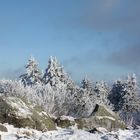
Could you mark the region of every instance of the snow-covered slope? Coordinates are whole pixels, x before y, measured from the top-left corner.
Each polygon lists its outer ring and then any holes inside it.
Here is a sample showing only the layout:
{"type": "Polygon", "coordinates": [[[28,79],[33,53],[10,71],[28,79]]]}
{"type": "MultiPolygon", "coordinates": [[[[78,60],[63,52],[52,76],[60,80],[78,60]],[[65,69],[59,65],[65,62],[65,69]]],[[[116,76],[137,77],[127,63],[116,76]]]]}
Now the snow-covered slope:
{"type": "Polygon", "coordinates": [[[37,140],[129,140],[140,140],[140,130],[120,130],[116,132],[112,132],[108,133],[103,129],[100,129],[99,132],[91,133],[81,130],[75,129],[77,128],[65,129],[61,129],[59,128],[55,131],[50,131],[42,133],[43,132],[39,131],[33,129],[15,128],[11,125],[7,124],[4,124],[5,128],[6,126],[8,130],[8,132],[0,132],[1,138],[1,140],[37,140]]]}

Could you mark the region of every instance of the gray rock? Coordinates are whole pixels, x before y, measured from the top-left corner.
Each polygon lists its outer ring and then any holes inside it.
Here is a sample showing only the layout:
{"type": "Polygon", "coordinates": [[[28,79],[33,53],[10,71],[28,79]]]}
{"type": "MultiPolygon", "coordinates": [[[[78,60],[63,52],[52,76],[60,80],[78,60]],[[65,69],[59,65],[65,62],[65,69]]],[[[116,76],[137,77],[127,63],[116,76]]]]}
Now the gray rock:
{"type": "Polygon", "coordinates": [[[14,97],[0,97],[0,123],[7,123],[12,124],[16,127],[27,127],[32,128],[43,131],[51,130],[55,130],[56,129],[55,124],[51,118],[38,107],[33,107],[31,104],[23,102],[20,98],[14,97]]]}
{"type": "Polygon", "coordinates": [[[8,130],[4,125],[0,124],[0,131],[4,132],[8,132],[8,130]]]}
{"type": "Polygon", "coordinates": [[[78,127],[89,131],[89,130],[93,130],[92,129],[101,127],[105,128],[109,131],[115,130],[122,129],[126,128],[125,124],[121,121],[118,115],[110,110],[109,110],[105,107],[97,104],[95,109],[91,115],[87,118],[85,118],[77,119],[76,121],[78,125],[78,127]]]}
{"type": "Polygon", "coordinates": [[[71,126],[77,125],[79,129],[83,129],[90,132],[91,131],[97,128],[102,127],[109,131],[115,130],[122,129],[126,128],[125,124],[121,121],[118,115],[105,107],[97,104],[93,112],[89,117],[85,118],[74,119],[74,120],[62,119],[61,117],[56,119],[55,121],[58,126],[63,128],[67,128],[71,126]]]}

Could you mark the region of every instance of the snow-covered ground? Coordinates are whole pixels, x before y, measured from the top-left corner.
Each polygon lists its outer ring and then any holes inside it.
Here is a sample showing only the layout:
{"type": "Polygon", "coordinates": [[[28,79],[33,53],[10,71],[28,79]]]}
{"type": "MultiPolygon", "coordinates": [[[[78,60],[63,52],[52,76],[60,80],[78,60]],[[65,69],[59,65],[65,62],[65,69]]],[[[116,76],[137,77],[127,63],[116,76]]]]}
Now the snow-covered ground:
{"type": "Polygon", "coordinates": [[[81,130],[79,130],[75,128],[68,129],[64,129],[58,128],[58,130],[54,131],[50,131],[42,133],[43,132],[37,131],[33,129],[16,128],[11,125],[7,124],[3,124],[8,128],[8,132],[0,132],[1,138],[1,140],[140,140],[140,130],[120,130],[116,132],[111,132],[109,133],[107,132],[102,128],[99,129],[100,132],[91,133],[81,130]]]}

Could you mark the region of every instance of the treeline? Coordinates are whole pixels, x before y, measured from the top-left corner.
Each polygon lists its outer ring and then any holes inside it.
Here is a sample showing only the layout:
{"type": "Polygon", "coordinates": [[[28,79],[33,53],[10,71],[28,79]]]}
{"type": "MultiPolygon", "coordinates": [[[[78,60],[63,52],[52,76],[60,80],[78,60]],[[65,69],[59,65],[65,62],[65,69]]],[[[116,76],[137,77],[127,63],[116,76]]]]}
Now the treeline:
{"type": "Polygon", "coordinates": [[[63,115],[67,115],[79,118],[80,117],[86,117],[90,116],[95,108],[96,104],[100,104],[105,106],[114,111],[119,113],[121,117],[126,123],[130,125],[134,124],[136,119],[134,114],[140,111],[140,106],[139,89],[137,79],[135,74],[130,75],[124,80],[117,80],[110,88],[107,83],[102,81],[97,82],[93,85],[89,79],[85,78],[82,81],[80,86],[76,85],[74,82],[61,66],[55,57],[50,57],[46,70],[43,72],[39,71],[38,65],[35,59],[31,57],[25,67],[26,73],[21,75],[18,80],[0,80],[0,91],[1,95],[8,96],[16,96],[33,103],[33,105],[38,105],[42,107],[47,113],[55,117],[63,115]]]}

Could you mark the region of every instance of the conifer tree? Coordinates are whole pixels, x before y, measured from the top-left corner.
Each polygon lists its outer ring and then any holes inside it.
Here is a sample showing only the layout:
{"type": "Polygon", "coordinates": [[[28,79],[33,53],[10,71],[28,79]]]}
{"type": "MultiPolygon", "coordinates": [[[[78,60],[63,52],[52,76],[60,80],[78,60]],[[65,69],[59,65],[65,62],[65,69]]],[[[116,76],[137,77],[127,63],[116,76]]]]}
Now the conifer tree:
{"type": "Polygon", "coordinates": [[[63,66],[62,68],[55,57],[50,57],[49,62],[48,60],[48,65],[45,71],[43,78],[43,82],[45,85],[49,83],[51,86],[56,87],[61,87],[63,85],[71,86],[69,85],[73,84],[72,80],[70,78],[66,73],[63,68],[63,66]]]}
{"type": "Polygon", "coordinates": [[[95,94],[92,86],[92,82],[89,79],[85,78],[84,78],[81,83],[81,87],[77,88],[76,94],[77,92],[75,99],[74,97],[75,103],[76,117],[86,117],[90,116],[93,111],[95,108],[95,104],[96,104],[95,100],[97,99],[93,98],[96,96],[94,96],[95,94]]]}
{"type": "Polygon", "coordinates": [[[62,66],[60,65],[55,57],[50,57],[47,68],[46,69],[43,77],[42,80],[44,84],[44,86],[49,86],[51,88],[51,92],[54,93],[53,104],[54,104],[52,113],[53,112],[55,112],[55,115],[59,115],[61,114],[66,115],[68,111],[69,113],[69,108],[71,108],[70,102],[72,102],[71,97],[72,99],[72,93],[73,95],[75,91],[74,88],[74,84],[70,77],[68,75],[64,70],[62,66]]]}
{"type": "Polygon", "coordinates": [[[91,90],[92,88],[92,83],[89,79],[85,78],[84,78],[81,83],[81,88],[88,90],[91,90]]]}
{"type": "Polygon", "coordinates": [[[29,58],[28,62],[26,66],[25,65],[26,73],[20,76],[21,81],[24,85],[25,86],[32,86],[38,83],[41,83],[41,73],[39,69],[38,70],[38,66],[37,62],[34,57],[30,57],[30,60],[29,58]]]}
{"type": "Polygon", "coordinates": [[[96,100],[100,103],[104,105],[105,105],[109,106],[110,104],[108,98],[109,92],[109,88],[106,82],[102,81],[98,82],[96,82],[94,90],[96,94],[96,100]]]}
{"type": "MultiPolygon", "coordinates": [[[[111,94],[109,96],[110,101],[111,101],[114,106],[114,110],[120,112],[121,115],[124,121],[128,123],[131,117],[131,120],[133,117],[133,113],[134,113],[140,110],[140,100],[138,94],[138,85],[137,80],[135,74],[131,75],[133,76],[127,76],[129,77],[125,80],[118,80],[113,86],[111,94]]],[[[132,120],[131,122],[132,125],[132,120]]]]}

